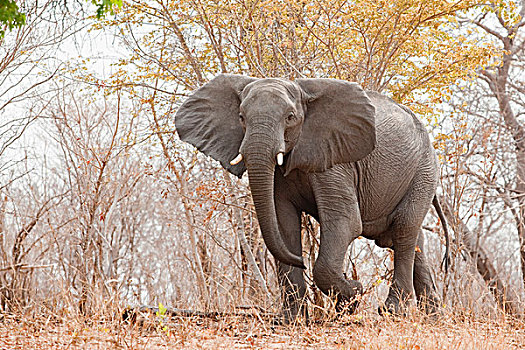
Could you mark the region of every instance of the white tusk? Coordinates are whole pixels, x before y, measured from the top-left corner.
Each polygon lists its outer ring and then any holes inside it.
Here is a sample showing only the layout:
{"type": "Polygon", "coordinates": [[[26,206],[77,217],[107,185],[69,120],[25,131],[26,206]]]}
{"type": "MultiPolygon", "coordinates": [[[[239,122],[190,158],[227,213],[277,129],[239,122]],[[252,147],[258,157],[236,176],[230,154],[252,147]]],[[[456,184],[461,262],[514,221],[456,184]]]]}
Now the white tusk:
{"type": "Polygon", "coordinates": [[[283,163],[283,153],[281,152],[279,153],[278,153],[276,157],[277,159],[277,163],[280,167],[283,163]]]}
{"type": "Polygon", "coordinates": [[[241,162],[243,158],[242,156],[243,155],[239,153],[236,158],[230,161],[231,166],[232,165],[236,165],[241,162]]]}

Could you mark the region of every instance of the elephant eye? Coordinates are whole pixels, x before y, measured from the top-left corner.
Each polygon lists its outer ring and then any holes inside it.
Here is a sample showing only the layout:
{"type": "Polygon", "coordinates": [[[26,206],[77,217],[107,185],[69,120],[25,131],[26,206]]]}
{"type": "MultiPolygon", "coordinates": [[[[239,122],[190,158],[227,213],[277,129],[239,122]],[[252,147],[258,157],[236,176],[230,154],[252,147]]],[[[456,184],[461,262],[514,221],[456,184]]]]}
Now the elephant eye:
{"type": "Polygon", "coordinates": [[[287,123],[288,122],[292,122],[296,120],[296,117],[294,112],[290,112],[286,118],[287,123]]]}
{"type": "Polygon", "coordinates": [[[241,114],[239,114],[239,119],[241,123],[244,123],[244,116],[241,114]]]}

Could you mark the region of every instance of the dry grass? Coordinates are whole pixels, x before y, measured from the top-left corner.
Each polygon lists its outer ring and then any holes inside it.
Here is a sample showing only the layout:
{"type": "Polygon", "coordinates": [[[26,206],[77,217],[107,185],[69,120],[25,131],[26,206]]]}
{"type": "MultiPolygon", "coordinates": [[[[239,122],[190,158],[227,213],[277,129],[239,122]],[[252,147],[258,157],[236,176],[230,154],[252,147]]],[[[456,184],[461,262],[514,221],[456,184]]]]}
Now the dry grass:
{"type": "Polygon", "coordinates": [[[461,320],[446,316],[435,322],[416,317],[396,319],[373,316],[349,316],[341,320],[307,325],[274,326],[271,322],[265,321],[258,317],[224,317],[216,319],[195,317],[191,318],[174,318],[162,320],[153,314],[138,323],[130,324],[120,321],[79,322],[76,318],[65,318],[60,321],[9,316],[0,321],[0,349],[180,349],[184,348],[193,349],[348,349],[525,349],[525,325],[523,321],[497,320],[472,321],[466,318],[461,320]]]}

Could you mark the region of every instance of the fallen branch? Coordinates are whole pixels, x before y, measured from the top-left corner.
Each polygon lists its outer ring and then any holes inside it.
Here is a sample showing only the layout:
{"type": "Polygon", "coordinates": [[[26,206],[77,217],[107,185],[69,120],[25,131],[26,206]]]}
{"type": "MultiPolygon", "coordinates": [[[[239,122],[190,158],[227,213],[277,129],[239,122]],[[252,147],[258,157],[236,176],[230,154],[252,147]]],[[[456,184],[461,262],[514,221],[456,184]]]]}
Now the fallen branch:
{"type": "MultiPolygon", "coordinates": [[[[213,312],[207,312],[194,310],[174,308],[166,308],[161,311],[158,307],[148,306],[142,306],[140,307],[126,309],[122,314],[122,320],[132,323],[137,322],[138,316],[146,314],[153,314],[158,315],[162,312],[162,316],[173,317],[187,317],[189,318],[194,317],[209,318],[216,319],[226,317],[234,317],[259,318],[277,319],[280,315],[273,313],[259,311],[253,312],[221,312],[217,311],[213,312]]],[[[244,309],[255,309],[252,307],[240,307],[244,309]]]]}

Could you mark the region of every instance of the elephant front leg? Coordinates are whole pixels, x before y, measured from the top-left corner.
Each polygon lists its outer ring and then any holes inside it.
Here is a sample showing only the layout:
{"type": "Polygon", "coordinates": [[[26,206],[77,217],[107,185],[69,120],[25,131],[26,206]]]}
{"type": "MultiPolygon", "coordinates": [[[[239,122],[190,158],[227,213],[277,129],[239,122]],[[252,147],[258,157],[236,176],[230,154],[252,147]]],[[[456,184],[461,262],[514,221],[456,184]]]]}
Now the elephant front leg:
{"type": "Polygon", "coordinates": [[[362,227],[356,193],[353,186],[352,177],[341,168],[335,167],[328,171],[311,176],[314,188],[315,198],[317,204],[321,231],[319,254],[314,266],[313,275],[316,285],[325,295],[336,295],[336,310],[341,311],[345,310],[351,313],[356,309],[363,291],[361,283],[355,280],[348,280],[343,273],[344,260],[349,244],[361,234],[362,227]]]}
{"type": "Polygon", "coordinates": [[[282,310],[282,319],[285,324],[288,324],[295,321],[298,317],[302,317],[306,320],[308,320],[308,314],[305,294],[306,296],[306,287],[302,269],[294,267],[278,262],[278,278],[281,289],[281,298],[283,303],[282,310]]]}
{"type": "MultiPolygon", "coordinates": [[[[281,297],[283,304],[282,312],[283,322],[288,323],[292,322],[299,316],[303,316],[307,321],[308,315],[306,301],[306,286],[302,269],[281,263],[277,260],[278,272],[278,280],[281,288],[281,297]]],[[[276,200],[276,210],[278,217],[279,228],[284,241],[290,251],[298,256],[302,256],[301,229],[301,212],[296,209],[293,204],[285,200],[276,200]]]]}

